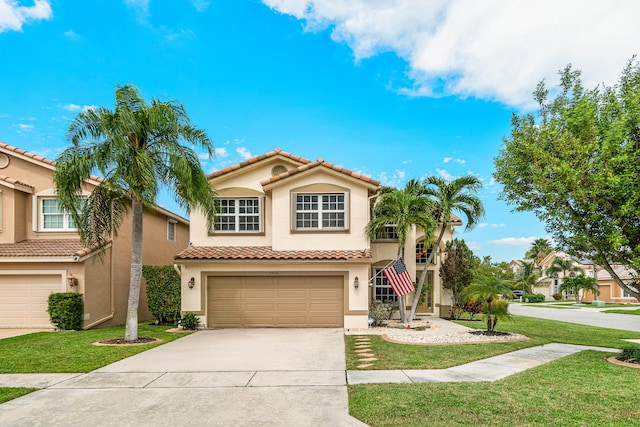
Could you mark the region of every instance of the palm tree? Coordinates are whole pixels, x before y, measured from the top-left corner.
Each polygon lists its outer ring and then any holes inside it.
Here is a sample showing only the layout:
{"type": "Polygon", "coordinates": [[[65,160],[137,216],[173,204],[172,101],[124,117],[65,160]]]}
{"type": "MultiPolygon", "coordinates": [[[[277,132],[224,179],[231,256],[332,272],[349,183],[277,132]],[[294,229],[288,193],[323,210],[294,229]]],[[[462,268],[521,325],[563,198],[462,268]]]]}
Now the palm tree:
{"type": "Polygon", "coordinates": [[[525,254],[525,258],[533,259],[536,266],[539,266],[540,262],[553,250],[550,243],[547,239],[541,238],[537,238],[532,244],[529,250],[525,254]]]}
{"type": "Polygon", "coordinates": [[[581,303],[580,290],[588,291],[592,291],[595,295],[599,293],[599,288],[596,279],[589,277],[587,277],[583,274],[577,275],[579,276],[565,278],[559,288],[561,292],[573,293],[575,296],[576,303],[581,303]]]}
{"type": "MultiPolygon", "coordinates": [[[[468,175],[447,181],[437,176],[431,176],[424,179],[422,193],[434,202],[435,217],[440,225],[440,232],[432,247],[417,285],[416,295],[420,295],[426,278],[428,268],[441,242],[447,225],[451,222],[451,216],[454,211],[462,212],[466,216],[467,222],[465,230],[471,230],[484,214],[484,208],[480,199],[474,194],[481,190],[483,184],[476,176],[468,175]]],[[[419,298],[414,298],[408,321],[412,321],[416,313],[419,298]]],[[[425,236],[431,236],[429,232],[425,229],[425,236]]]]}
{"type": "Polygon", "coordinates": [[[535,267],[533,262],[523,262],[523,266],[515,282],[517,287],[520,288],[528,293],[532,293],[532,289],[540,275],[535,267]]]}
{"type": "MultiPolygon", "coordinates": [[[[432,207],[430,202],[426,197],[415,194],[412,179],[403,190],[387,187],[380,190],[375,204],[373,217],[366,227],[366,232],[372,239],[389,224],[395,224],[398,237],[398,256],[403,256],[408,232],[413,225],[423,228],[428,236],[433,234],[436,224],[432,214],[432,207]]],[[[400,296],[399,301],[400,314],[402,322],[406,322],[406,311],[405,296],[400,296]]]]}
{"type": "Polygon", "coordinates": [[[511,289],[507,286],[506,282],[494,276],[481,276],[465,290],[465,297],[467,301],[480,301],[483,305],[483,311],[487,316],[487,333],[493,332],[498,321],[498,319],[502,319],[508,317],[508,301],[501,299],[501,295],[511,299],[513,296],[511,289]]]}
{"type": "Polygon", "coordinates": [[[215,211],[214,192],[201,168],[199,159],[192,146],[202,147],[209,155],[213,155],[213,146],[205,132],[192,126],[184,108],[180,103],[154,100],[147,104],[132,84],[115,88],[116,104],[114,110],[103,108],[81,112],[71,123],[66,136],[72,144],[57,159],[54,180],[61,204],[71,212],[77,224],[83,242],[89,246],[100,245],[117,233],[129,206],[132,211],[132,252],[130,282],[125,335],[125,340],[134,342],[138,337],[138,308],[142,265],[143,209],[154,206],[159,190],[163,187],[172,192],[177,202],[188,211],[193,207],[199,208],[212,221],[215,211]],[[91,173],[99,174],[103,177],[82,208],[79,196],[84,183],[91,173]]]}
{"type": "MultiPolygon", "coordinates": [[[[567,276],[567,272],[571,273],[580,271],[580,269],[574,265],[571,259],[564,259],[559,257],[555,257],[550,267],[545,270],[545,274],[550,277],[557,278],[559,277],[559,273],[562,272],[563,276],[563,283],[567,276]]],[[[557,290],[560,291],[560,289],[557,290]]]]}

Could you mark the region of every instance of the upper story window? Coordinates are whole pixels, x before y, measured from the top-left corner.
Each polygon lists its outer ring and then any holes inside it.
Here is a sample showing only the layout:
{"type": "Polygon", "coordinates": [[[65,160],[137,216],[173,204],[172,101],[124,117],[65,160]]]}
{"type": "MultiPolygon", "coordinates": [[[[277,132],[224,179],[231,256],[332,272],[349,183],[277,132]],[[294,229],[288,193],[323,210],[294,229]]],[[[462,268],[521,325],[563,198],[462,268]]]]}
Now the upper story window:
{"type": "Polygon", "coordinates": [[[380,230],[375,236],[376,240],[398,240],[397,227],[395,224],[385,224],[384,229],[380,230]]]}
{"type": "Polygon", "coordinates": [[[40,201],[39,211],[40,215],[40,229],[44,231],[77,231],[77,226],[71,214],[67,210],[63,209],[58,199],[56,198],[41,198],[40,201]]]}
{"type": "Polygon", "coordinates": [[[293,194],[294,200],[294,229],[301,230],[343,230],[348,229],[346,205],[347,195],[343,193],[315,194],[299,193],[293,194]]]}
{"type": "Polygon", "coordinates": [[[176,241],[176,233],[177,221],[170,219],[167,222],[167,240],[170,241],[176,241]]]}
{"type": "Polygon", "coordinates": [[[261,199],[257,197],[252,197],[248,198],[219,198],[219,212],[216,217],[213,228],[214,232],[244,233],[261,232],[261,199]]]}
{"type": "MultiPolygon", "coordinates": [[[[426,248],[425,249],[424,242],[421,242],[416,244],[416,263],[419,264],[426,264],[428,256],[429,256],[432,250],[432,247],[426,248]]],[[[436,256],[434,256],[431,262],[432,264],[436,264],[437,262],[436,256]]]]}

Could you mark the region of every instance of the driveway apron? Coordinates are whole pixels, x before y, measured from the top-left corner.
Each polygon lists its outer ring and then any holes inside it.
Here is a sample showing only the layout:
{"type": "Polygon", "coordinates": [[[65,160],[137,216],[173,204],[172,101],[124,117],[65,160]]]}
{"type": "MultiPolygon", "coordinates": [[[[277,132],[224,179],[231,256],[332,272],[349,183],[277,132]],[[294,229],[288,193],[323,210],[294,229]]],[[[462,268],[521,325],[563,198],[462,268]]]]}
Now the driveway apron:
{"type": "Polygon", "coordinates": [[[201,331],[88,373],[70,378],[44,389],[0,405],[0,425],[23,426],[45,425],[86,426],[117,426],[140,425],[167,426],[256,426],[364,426],[348,414],[348,398],[346,388],[343,329],[306,329],[229,329],[201,331]]]}

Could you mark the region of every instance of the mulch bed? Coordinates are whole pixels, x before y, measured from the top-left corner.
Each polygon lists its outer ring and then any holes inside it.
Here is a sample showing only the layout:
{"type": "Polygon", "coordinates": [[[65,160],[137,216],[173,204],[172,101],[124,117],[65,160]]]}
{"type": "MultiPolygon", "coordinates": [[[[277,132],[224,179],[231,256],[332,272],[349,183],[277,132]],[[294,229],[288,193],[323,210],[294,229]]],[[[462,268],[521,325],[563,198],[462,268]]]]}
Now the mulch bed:
{"type": "Polygon", "coordinates": [[[609,362],[617,365],[636,369],[640,369],[640,362],[636,359],[627,359],[620,356],[613,356],[606,359],[609,362]]]}
{"type": "Polygon", "coordinates": [[[128,341],[123,338],[113,338],[92,343],[95,345],[102,346],[119,346],[142,345],[149,344],[158,342],[162,341],[161,339],[152,337],[140,337],[136,340],[128,341]]]}

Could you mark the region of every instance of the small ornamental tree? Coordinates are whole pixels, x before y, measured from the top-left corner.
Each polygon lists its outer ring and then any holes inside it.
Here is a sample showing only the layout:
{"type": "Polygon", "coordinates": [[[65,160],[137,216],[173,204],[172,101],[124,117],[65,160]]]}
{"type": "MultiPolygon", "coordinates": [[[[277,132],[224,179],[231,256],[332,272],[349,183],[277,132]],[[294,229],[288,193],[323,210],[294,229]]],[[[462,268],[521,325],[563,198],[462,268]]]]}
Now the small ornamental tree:
{"type": "Polygon", "coordinates": [[[180,318],[181,298],[180,277],[176,270],[171,266],[153,266],[145,265],[142,269],[142,274],[147,284],[146,291],[149,311],[151,312],[160,324],[176,324],[180,318]]]}
{"type": "Polygon", "coordinates": [[[440,267],[440,276],[442,279],[442,288],[450,290],[452,299],[452,308],[451,317],[455,319],[461,311],[456,309],[463,307],[463,292],[465,288],[471,284],[473,276],[472,270],[474,261],[474,255],[463,240],[455,239],[447,243],[446,248],[447,257],[440,267]]]}
{"type": "Polygon", "coordinates": [[[575,297],[576,303],[580,303],[583,297],[580,296],[582,290],[585,294],[587,290],[590,291],[597,295],[599,292],[598,286],[596,280],[593,278],[582,275],[583,274],[573,277],[568,277],[564,279],[562,284],[559,286],[558,290],[561,292],[573,293],[575,297]]]}
{"type": "Polygon", "coordinates": [[[481,301],[483,305],[483,311],[486,315],[487,333],[493,332],[499,319],[508,318],[508,302],[500,297],[502,296],[512,298],[511,290],[505,281],[493,276],[483,276],[474,281],[465,291],[465,299],[468,301],[481,301]]]}

